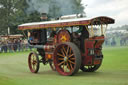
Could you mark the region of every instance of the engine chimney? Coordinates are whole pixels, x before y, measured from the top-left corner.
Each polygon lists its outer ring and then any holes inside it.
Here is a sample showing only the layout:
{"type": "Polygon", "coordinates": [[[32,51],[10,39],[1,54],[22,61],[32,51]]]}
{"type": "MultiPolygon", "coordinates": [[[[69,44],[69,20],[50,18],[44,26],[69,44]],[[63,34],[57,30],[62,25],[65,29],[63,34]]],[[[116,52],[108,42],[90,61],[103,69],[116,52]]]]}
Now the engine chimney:
{"type": "Polygon", "coordinates": [[[48,19],[47,13],[42,13],[40,18],[41,18],[42,21],[47,21],[48,19]]]}

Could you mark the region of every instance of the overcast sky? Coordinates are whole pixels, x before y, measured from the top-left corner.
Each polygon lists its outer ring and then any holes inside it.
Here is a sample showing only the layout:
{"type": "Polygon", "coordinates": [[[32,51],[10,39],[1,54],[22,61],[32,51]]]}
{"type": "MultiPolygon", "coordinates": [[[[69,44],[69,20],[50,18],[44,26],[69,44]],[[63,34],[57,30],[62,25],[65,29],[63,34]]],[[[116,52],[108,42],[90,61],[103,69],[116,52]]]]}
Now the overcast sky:
{"type": "Polygon", "coordinates": [[[110,26],[114,27],[121,26],[121,25],[128,24],[128,0],[82,0],[82,3],[85,7],[86,3],[87,5],[85,9],[86,14],[88,18],[91,18],[97,16],[107,16],[111,17],[115,19],[115,24],[110,26]]]}

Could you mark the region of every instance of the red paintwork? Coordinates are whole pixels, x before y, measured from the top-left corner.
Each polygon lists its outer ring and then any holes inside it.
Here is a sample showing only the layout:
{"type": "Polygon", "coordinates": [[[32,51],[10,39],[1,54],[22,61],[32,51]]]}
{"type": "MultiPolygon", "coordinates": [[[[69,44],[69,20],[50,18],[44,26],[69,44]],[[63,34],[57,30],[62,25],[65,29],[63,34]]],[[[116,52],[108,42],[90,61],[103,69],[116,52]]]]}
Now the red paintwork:
{"type": "Polygon", "coordinates": [[[57,35],[57,43],[68,42],[72,41],[71,40],[70,32],[69,31],[64,29],[65,30],[60,30],[57,35]],[[65,36],[66,40],[62,40],[62,37],[65,36]]]}
{"type": "Polygon", "coordinates": [[[57,41],[57,35],[54,36],[53,45],[56,45],[57,41]]]}
{"type": "MultiPolygon", "coordinates": [[[[102,59],[96,60],[95,61],[95,56],[91,55],[89,55],[89,50],[87,49],[91,49],[92,47],[92,49],[97,48],[101,48],[104,41],[104,36],[99,36],[101,37],[96,37],[90,38],[85,40],[85,53],[83,53],[81,54],[83,58],[82,64],[85,65],[92,65],[99,64],[101,60],[102,59]]],[[[101,51],[102,50],[95,50],[95,54],[100,55],[101,51]]]]}
{"type": "Polygon", "coordinates": [[[46,60],[54,58],[53,57],[53,53],[51,53],[45,52],[45,58],[46,60]],[[49,57],[50,56],[52,57],[49,57]]]}

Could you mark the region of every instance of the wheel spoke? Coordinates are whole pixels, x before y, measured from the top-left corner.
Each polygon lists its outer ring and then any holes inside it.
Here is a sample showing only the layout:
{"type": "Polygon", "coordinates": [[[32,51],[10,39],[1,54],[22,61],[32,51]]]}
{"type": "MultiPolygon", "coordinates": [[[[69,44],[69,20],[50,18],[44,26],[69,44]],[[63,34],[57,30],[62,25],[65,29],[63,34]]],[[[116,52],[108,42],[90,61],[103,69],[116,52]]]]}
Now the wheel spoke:
{"type": "Polygon", "coordinates": [[[37,65],[37,61],[35,61],[34,64],[37,65]]]}
{"type": "Polygon", "coordinates": [[[30,62],[32,65],[33,63],[33,57],[31,57],[30,62]]]}
{"type": "Polygon", "coordinates": [[[59,53],[57,53],[58,56],[65,57],[65,56],[59,53]]]}
{"type": "Polygon", "coordinates": [[[68,53],[69,49],[69,45],[67,49],[66,56],[67,56],[69,52],[68,53]]]}
{"type": "Polygon", "coordinates": [[[72,65],[69,61],[69,66],[71,67],[70,71],[73,69],[72,65]]]}
{"type": "Polygon", "coordinates": [[[35,70],[36,70],[37,63],[35,55],[33,53],[32,58],[32,69],[35,70]]]}
{"type": "Polygon", "coordinates": [[[34,62],[34,55],[32,55],[32,59],[34,62]]]}
{"type": "Polygon", "coordinates": [[[34,70],[36,70],[36,65],[34,63],[33,68],[34,66],[34,70]]]}
{"type": "Polygon", "coordinates": [[[58,60],[64,60],[64,58],[58,58],[58,60]]]}
{"type": "Polygon", "coordinates": [[[34,56],[32,59],[32,65],[34,65],[34,56]]]}
{"type": "Polygon", "coordinates": [[[61,52],[65,58],[65,55],[62,49],[61,48],[61,52]]]}
{"type": "Polygon", "coordinates": [[[64,65],[65,67],[65,63],[64,61],[63,68],[63,69],[65,73],[64,65]]]}
{"type": "Polygon", "coordinates": [[[63,61],[58,64],[59,66],[63,64],[65,61],[63,61]]]}
{"type": "Polygon", "coordinates": [[[33,66],[32,69],[35,70],[34,65],[31,66],[33,66]]]}
{"type": "Polygon", "coordinates": [[[63,45],[63,49],[66,55],[66,51],[63,45]]]}
{"type": "Polygon", "coordinates": [[[70,60],[75,60],[75,58],[70,58],[70,60]]]}
{"type": "Polygon", "coordinates": [[[67,61],[67,67],[70,71],[71,73],[71,71],[70,67],[67,61]]]}
{"type": "Polygon", "coordinates": [[[35,70],[33,63],[32,65],[32,69],[35,70]]]}
{"type": "Polygon", "coordinates": [[[72,64],[75,64],[75,62],[70,61],[72,60],[67,60],[72,64]]]}
{"type": "Polygon", "coordinates": [[[66,67],[65,72],[67,72],[67,67],[68,69],[67,64],[66,62],[66,67]]]}
{"type": "Polygon", "coordinates": [[[37,60],[35,56],[34,57],[35,62],[37,60]]]}
{"type": "Polygon", "coordinates": [[[67,72],[67,67],[68,69],[67,65],[67,63],[65,67],[65,72],[67,72]]]}
{"type": "Polygon", "coordinates": [[[69,58],[75,55],[73,54],[69,55],[69,58]]]}

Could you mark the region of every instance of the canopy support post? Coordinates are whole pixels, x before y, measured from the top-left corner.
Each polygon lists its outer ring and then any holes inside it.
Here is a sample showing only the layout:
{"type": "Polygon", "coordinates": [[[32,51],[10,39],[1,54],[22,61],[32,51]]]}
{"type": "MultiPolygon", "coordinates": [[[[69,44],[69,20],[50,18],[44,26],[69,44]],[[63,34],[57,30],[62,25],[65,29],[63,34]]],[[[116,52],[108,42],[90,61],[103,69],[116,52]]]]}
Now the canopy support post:
{"type": "Polygon", "coordinates": [[[94,36],[93,25],[91,25],[91,37],[93,37],[94,36]]]}
{"type": "Polygon", "coordinates": [[[101,24],[101,35],[103,35],[103,24],[101,24]]]}

